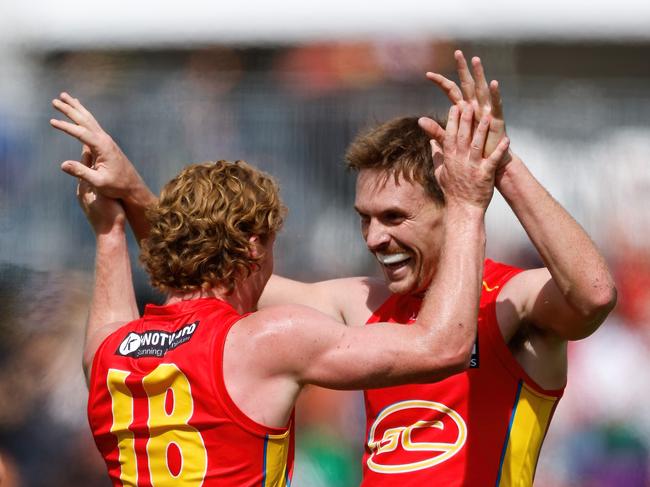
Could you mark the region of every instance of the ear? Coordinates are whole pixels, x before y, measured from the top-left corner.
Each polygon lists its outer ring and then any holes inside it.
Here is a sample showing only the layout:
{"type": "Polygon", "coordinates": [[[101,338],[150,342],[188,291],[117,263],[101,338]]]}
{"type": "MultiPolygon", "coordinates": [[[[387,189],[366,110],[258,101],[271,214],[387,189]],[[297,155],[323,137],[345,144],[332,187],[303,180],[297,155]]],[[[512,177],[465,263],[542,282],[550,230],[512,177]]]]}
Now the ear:
{"type": "Polygon", "coordinates": [[[431,138],[430,143],[430,144],[433,156],[436,157],[436,155],[442,155],[443,153],[443,148],[441,144],[436,140],[431,138]]]}
{"type": "Polygon", "coordinates": [[[430,142],[432,153],[432,157],[434,173],[436,179],[444,161],[444,154],[443,149],[439,142],[434,139],[431,139],[430,142]]]}
{"type": "Polygon", "coordinates": [[[258,235],[253,235],[249,237],[249,245],[251,256],[255,259],[259,258],[263,255],[263,251],[261,241],[258,235]]]}

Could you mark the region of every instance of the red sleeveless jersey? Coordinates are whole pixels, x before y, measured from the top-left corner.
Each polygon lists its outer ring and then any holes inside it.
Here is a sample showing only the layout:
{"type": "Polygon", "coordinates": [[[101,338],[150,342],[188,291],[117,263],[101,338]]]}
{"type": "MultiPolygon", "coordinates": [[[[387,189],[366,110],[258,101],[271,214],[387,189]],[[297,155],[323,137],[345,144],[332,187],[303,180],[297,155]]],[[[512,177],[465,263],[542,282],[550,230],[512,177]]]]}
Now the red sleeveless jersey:
{"type": "MultiPolygon", "coordinates": [[[[541,446],[555,408],[562,394],[562,390],[551,391],[542,389],[528,376],[509,351],[498,326],[495,308],[496,298],[503,285],[522,270],[486,260],[478,323],[478,334],[469,370],[438,382],[368,390],[364,392],[367,418],[366,444],[363,462],[363,486],[419,486],[430,485],[450,487],[517,486],[531,486],[541,446]]],[[[393,295],[374,313],[368,323],[384,322],[413,323],[421,306],[421,298],[393,295]]]]}
{"type": "Polygon", "coordinates": [[[290,484],[293,466],[294,439],[293,418],[286,428],[272,428],[256,423],[237,408],[226,390],[222,370],[224,344],[228,331],[242,317],[229,304],[217,299],[210,298],[186,301],[166,306],[147,306],[143,318],[127,324],[109,336],[97,350],[93,364],[89,389],[88,413],[90,425],[97,445],[105,460],[114,486],[284,486],[290,484]]]}

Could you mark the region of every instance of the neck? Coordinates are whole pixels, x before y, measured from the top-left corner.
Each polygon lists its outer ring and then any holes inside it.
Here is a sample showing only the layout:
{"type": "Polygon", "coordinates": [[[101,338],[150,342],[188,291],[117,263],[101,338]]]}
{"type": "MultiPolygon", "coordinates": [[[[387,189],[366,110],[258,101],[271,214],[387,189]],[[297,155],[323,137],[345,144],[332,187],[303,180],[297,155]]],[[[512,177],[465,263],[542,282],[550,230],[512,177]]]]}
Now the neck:
{"type": "Polygon", "coordinates": [[[222,287],[214,287],[216,288],[203,289],[187,292],[174,290],[168,294],[165,304],[169,305],[184,301],[205,298],[216,298],[224,301],[231,305],[237,312],[241,314],[254,311],[256,307],[256,302],[249,298],[245,292],[237,289],[232,293],[228,294],[226,289],[222,287]]]}

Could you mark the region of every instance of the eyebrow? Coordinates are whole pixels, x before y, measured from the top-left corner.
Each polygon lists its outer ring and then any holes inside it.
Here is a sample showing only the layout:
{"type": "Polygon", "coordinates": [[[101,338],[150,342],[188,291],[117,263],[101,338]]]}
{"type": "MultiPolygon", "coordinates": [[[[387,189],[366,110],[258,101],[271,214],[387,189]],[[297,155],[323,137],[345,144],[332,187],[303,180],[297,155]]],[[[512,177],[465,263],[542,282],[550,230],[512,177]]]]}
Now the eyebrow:
{"type": "MultiPolygon", "coordinates": [[[[379,214],[382,215],[388,213],[395,213],[406,214],[405,210],[402,208],[398,206],[389,206],[391,207],[383,208],[379,214]]],[[[359,215],[363,215],[367,214],[362,211],[361,211],[355,204],[354,209],[359,215]]]]}

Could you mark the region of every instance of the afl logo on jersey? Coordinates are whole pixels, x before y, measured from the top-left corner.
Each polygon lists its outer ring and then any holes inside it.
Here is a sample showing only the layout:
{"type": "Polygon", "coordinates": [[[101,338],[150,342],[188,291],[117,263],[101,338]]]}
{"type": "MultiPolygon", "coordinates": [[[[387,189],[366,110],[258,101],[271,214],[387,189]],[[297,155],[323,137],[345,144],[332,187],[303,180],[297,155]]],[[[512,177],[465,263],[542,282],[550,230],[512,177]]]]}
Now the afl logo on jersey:
{"type": "Polygon", "coordinates": [[[444,462],[456,455],[464,446],[467,436],[467,426],[462,416],[452,409],[441,403],[421,400],[407,400],[390,405],[381,412],[370,429],[368,440],[368,447],[371,453],[367,460],[368,467],[375,472],[389,474],[405,473],[429,468],[444,462]],[[413,418],[419,418],[414,423],[413,418]]]}

